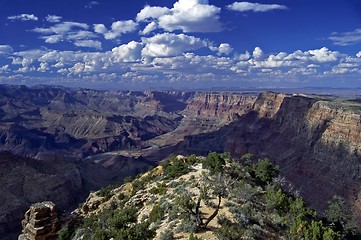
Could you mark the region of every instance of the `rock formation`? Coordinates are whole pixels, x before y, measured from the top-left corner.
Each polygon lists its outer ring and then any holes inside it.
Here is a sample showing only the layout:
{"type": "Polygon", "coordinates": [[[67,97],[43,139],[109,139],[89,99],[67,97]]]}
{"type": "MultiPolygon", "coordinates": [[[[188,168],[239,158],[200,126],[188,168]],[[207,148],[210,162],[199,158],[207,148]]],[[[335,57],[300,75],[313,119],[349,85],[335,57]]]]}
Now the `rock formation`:
{"type": "Polygon", "coordinates": [[[280,167],[281,175],[290,180],[309,204],[316,209],[323,211],[334,194],[341,195],[348,201],[349,205],[355,208],[355,212],[360,211],[361,207],[357,204],[360,198],[359,194],[361,182],[361,129],[360,104],[344,101],[336,101],[325,98],[309,97],[297,95],[293,96],[268,92],[261,94],[255,102],[252,110],[237,120],[217,131],[189,136],[177,146],[177,153],[193,153],[206,155],[209,151],[230,152],[234,156],[240,156],[246,153],[252,153],[257,156],[273,159],[280,167]]]}
{"type": "Polygon", "coordinates": [[[58,221],[55,204],[51,202],[42,202],[40,203],[36,203],[31,206],[29,210],[25,214],[23,222],[22,220],[22,225],[23,229],[21,234],[18,239],[21,240],[53,240],[57,239],[58,221]]]}
{"type": "Polygon", "coordinates": [[[96,153],[141,147],[142,141],[146,140],[173,130],[178,126],[181,116],[179,112],[185,108],[187,99],[194,93],[181,94],[174,92],[107,92],[82,89],[68,89],[56,87],[44,87],[28,88],[24,86],[2,86],[0,88],[0,150],[7,150],[19,155],[39,158],[42,154],[57,153],[74,157],[79,157],[96,153]]]}
{"type": "Polygon", "coordinates": [[[256,95],[226,92],[138,91],[98,91],[86,89],[71,89],[41,86],[32,88],[0,85],[0,150],[6,150],[11,152],[0,152],[0,186],[3,192],[0,199],[0,238],[9,231],[18,229],[19,218],[31,202],[50,200],[56,203],[58,208],[63,210],[79,201],[79,195],[106,185],[122,182],[124,176],[138,174],[166,157],[176,154],[197,154],[206,155],[211,151],[228,152],[237,157],[249,152],[262,157],[270,157],[280,166],[281,174],[292,182],[312,207],[322,210],[326,207],[328,200],[335,194],[342,195],[357,210],[361,210],[361,195],[358,190],[361,183],[361,132],[360,103],[312,96],[277,94],[269,92],[256,95]],[[12,154],[35,157],[31,158],[16,157],[12,154]],[[71,157],[72,158],[54,157],[54,155],[71,157]]]}
{"type": "Polygon", "coordinates": [[[216,119],[220,121],[227,122],[232,122],[238,117],[252,110],[253,105],[257,97],[253,96],[243,95],[239,93],[201,93],[196,93],[194,97],[190,99],[184,112],[186,114],[193,116],[198,116],[206,118],[216,119]]]}

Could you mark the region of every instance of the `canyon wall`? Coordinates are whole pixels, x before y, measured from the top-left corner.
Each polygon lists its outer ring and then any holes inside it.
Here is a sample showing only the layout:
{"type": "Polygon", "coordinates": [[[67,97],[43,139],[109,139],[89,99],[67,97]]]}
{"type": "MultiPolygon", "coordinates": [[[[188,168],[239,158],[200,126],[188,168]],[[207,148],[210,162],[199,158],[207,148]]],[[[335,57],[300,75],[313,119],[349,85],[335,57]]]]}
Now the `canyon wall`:
{"type": "Polygon", "coordinates": [[[361,103],[313,96],[279,94],[268,92],[263,93],[258,96],[228,92],[203,92],[159,91],[115,92],[45,87],[32,88],[12,86],[0,86],[0,150],[6,150],[18,155],[35,157],[37,159],[16,157],[8,152],[0,154],[1,184],[4,194],[0,199],[4,203],[1,207],[0,235],[11,227],[19,225],[19,220],[30,203],[36,201],[53,200],[61,210],[78,201],[77,195],[113,183],[121,182],[124,177],[130,174],[135,175],[167,156],[178,154],[197,154],[206,155],[211,151],[230,152],[234,157],[239,157],[246,153],[252,153],[258,157],[268,157],[280,166],[281,175],[290,181],[311,206],[319,210],[323,211],[334,194],[342,195],[354,209],[356,214],[361,208],[361,198],[359,194],[361,179],[361,103]],[[93,154],[109,152],[118,151],[112,154],[92,158],[93,154]],[[70,156],[76,158],[53,158],[51,154],[70,156]]]}
{"type": "Polygon", "coordinates": [[[196,116],[211,119],[216,119],[223,122],[231,122],[237,119],[237,118],[250,111],[257,97],[251,95],[249,96],[238,93],[226,92],[220,93],[216,93],[198,92],[189,100],[185,109],[183,113],[194,117],[196,116]]]}
{"type": "Polygon", "coordinates": [[[55,153],[77,157],[82,157],[96,153],[142,147],[142,142],[159,135],[172,131],[178,126],[182,116],[179,112],[185,108],[186,102],[195,93],[171,92],[154,92],[146,91],[142,92],[120,91],[116,92],[106,91],[98,91],[83,89],[68,89],[52,87],[45,87],[29,88],[25,86],[2,86],[0,88],[0,150],[7,150],[19,155],[39,158],[42,154],[55,153]]]}
{"type": "Polygon", "coordinates": [[[226,151],[237,157],[247,153],[252,153],[259,157],[269,157],[280,166],[281,175],[290,181],[311,206],[321,211],[325,209],[333,195],[342,195],[357,211],[361,210],[359,203],[359,193],[361,181],[361,107],[358,103],[346,101],[336,101],[314,97],[309,97],[297,95],[293,96],[268,92],[260,94],[253,106],[251,111],[243,115],[236,121],[214,132],[195,135],[186,137],[185,141],[179,144],[177,148],[180,152],[206,154],[210,151],[226,151]]]}

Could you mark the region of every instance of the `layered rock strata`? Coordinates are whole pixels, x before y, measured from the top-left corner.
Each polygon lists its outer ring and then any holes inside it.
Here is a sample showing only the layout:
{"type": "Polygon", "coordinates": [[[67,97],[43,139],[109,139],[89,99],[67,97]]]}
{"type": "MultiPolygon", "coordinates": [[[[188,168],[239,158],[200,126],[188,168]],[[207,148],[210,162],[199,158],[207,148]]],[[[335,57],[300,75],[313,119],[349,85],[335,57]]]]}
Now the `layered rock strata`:
{"type": "Polygon", "coordinates": [[[235,156],[240,156],[246,153],[252,153],[259,157],[268,157],[275,161],[280,167],[281,173],[287,180],[291,181],[294,186],[312,207],[324,211],[333,195],[342,195],[350,205],[355,207],[356,212],[361,209],[358,203],[360,198],[359,194],[361,182],[361,105],[355,102],[297,95],[276,94],[268,92],[260,94],[251,111],[243,115],[236,121],[214,132],[188,136],[178,146],[179,153],[187,153],[206,154],[210,151],[230,152],[235,156]]]}
{"type": "Polygon", "coordinates": [[[51,202],[42,202],[40,203],[36,203],[31,206],[29,210],[25,214],[23,222],[22,220],[22,225],[23,229],[21,234],[18,239],[21,240],[57,240],[58,221],[55,204],[51,202]]]}

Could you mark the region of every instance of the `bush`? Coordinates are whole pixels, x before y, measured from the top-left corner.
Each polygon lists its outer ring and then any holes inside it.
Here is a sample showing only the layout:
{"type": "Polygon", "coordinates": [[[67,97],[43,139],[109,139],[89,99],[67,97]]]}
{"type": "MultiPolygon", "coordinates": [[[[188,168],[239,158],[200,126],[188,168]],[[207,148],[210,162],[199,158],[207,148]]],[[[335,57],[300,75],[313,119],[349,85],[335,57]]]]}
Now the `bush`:
{"type": "Polygon", "coordinates": [[[293,240],[303,239],[318,240],[333,240],[340,239],[340,236],[330,228],[326,228],[321,221],[317,221],[313,220],[310,222],[305,221],[307,220],[303,220],[299,217],[297,217],[292,224],[291,228],[290,229],[290,239],[293,240]]]}
{"type": "Polygon", "coordinates": [[[212,172],[214,173],[217,172],[222,172],[225,164],[226,163],[225,160],[224,156],[215,152],[212,152],[208,154],[208,155],[203,161],[202,163],[203,167],[208,169],[212,172]]]}
{"type": "Polygon", "coordinates": [[[104,187],[99,190],[96,194],[98,196],[103,197],[105,201],[109,200],[114,194],[113,195],[112,191],[114,188],[115,187],[110,185],[105,187],[104,187]]]}
{"type": "Polygon", "coordinates": [[[71,238],[73,234],[68,228],[64,228],[59,231],[58,232],[58,238],[56,239],[61,240],[66,240],[71,239],[71,238]]]}
{"type": "Polygon", "coordinates": [[[173,158],[169,163],[165,165],[164,174],[166,178],[173,179],[178,177],[189,172],[189,164],[185,162],[183,162],[175,158],[173,158]]]}
{"type": "Polygon", "coordinates": [[[221,227],[215,230],[215,233],[218,239],[221,240],[237,240],[242,239],[243,234],[245,229],[236,224],[231,222],[231,221],[224,217],[221,218],[220,217],[218,221],[220,225],[221,223],[221,227]]]}
{"type": "Polygon", "coordinates": [[[200,237],[195,236],[193,233],[191,233],[188,239],[189,240],[204,240],[200,237]]]}
{"type": "Polygon", "coordinates": [[[155,223],[156,222],[160,220],[164,217],[164,212],[161,208],[160,205],[156,204],[158,205],[154,205],[154,206],[150,213],[149,214],[149,219],[150,221],[155,223]]]}
{"type": "Polygon", "coordinates": [[[116,229],[120,229],[128,227],[128,224],[135,223],[136,223],[137,219],[137,209],[130,207],[126,207],[118,211],[115,212],[110,220],[111,227],[112,227],[116,229]]]}
{"type": "Polygon", "coordinates": [[[355,224],[352,218],[352,213],[350,213],[343,198],[339,196],[334,196],[327,209],[326,214],[328,220],[335,223],[340,229],[339,230],[346,233],[347,232],[352,232],[355,228],[355,224]]]}
{"type": "Polygon", "coordinates": [[[95,232],[94,236],[95,240],[106,240],[110,238],[107,235],[105,230],[100,228],[97,228],[95,231],[95,232]]]}
{"type": "Polygon", "coordinates": [[[112,217],[109,220],[110,224],[111,236],[117,239],[131,240],[152,239],[155,235],[155,231],[149,229],[150,222],[146,221],[141,223],[137,223],[137,209],[130,207],[126,207],[121,210],[114,213],[112,217]]]}
{"type": "Polygon", "coordinates": [[[167,187],[165,183],[164,182],[162,183],[157,183],[157,186],[152,188],[149,192],[153,194],[155,194],[164,195],[167,191],[167,187]]]}
{"type": "Polygon", "coordinates": [[[261,181],[261,182],[265,184],[270,183],[272,182],[273,178],[277,177],[279,173],[279,171],[278,167],[274,167],[270,162],[269,159],[265,158],[266,159],[260,159],[257,163],[253,165],[254,172],[257,179],[261,181]]]}
{"type": "Polygon", "coordinates": [[[177,230],[179,232],[193,233],[197,231],[198,227],[196,222],[195,219],[194,219],[189,216],[185,216],[182,220],[182,222],[178,225],[177,230]]]}
{"type": "Polygon", "coordinates": [[[173,240],[175,239],[174,234],[172,231],[168,230],[165,231],[160,234],[160,238],[158,239],[163,240],[173,240]]]}
{"type": "Polygon", "coordinates": [[[279,189],[276,191],[272,189],[268,189],[266,193],[266,207],[267,205],[268,209],[272,209],[274,208],[279,211],[287,212],[289,208],[289,200],[286,194],[280,189],[279,189]]]}

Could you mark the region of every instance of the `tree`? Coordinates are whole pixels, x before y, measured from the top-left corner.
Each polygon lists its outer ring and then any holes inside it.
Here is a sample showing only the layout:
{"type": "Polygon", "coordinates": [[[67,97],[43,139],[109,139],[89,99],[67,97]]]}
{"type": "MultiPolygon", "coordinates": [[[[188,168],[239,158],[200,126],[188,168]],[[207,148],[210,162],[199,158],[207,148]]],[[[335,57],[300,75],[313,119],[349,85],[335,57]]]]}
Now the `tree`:
{"type": "Polygon", "coordinates": [[[168,178],[173,179],[189,172],[189,164],[186,162],[181,161],[176,158],[174,158],[166,164],[164,164],[164,175],[168,178]]]}
{"type": "Polygon", "coordinates": [[[126,207],[114,213],[112,217],[109,219],[110,223],[111,235],[115,237],[115,239],[128,240],[139,240],[152,239],[155,235],[155,231],[149,229],[150,222],[146,221],[141,223],[137,223],[137,208],[126,207]]]}
{"type": "Polygon", "coordinates": [[[329,204],[327,211],[326,210],[326,215],[329,220],[333,222],[338,222],[342,224],[343,225],[345,224],[348,218],[346,211],[345,203],[343,199],[339,196],[335,195],[332,200],[329,204]]]}
{"type": "Polygon", "coordinates": [[[268,183],[272,182],[273,178],[277,177],[279,173],[279,171],[278,167],[274,167],[269,160],[270,159],[264,158],[266,159],[260,159],[257,163],[253,165],[254,172],[257,179],[264,183],[268,183]]]}
{"type": "Polygon", "coordinates": [[[219,173],[211,177],[211,176],[204,175],[202,180],[199,184],[199,193],[196,201],[188,194],[184,194],[176,199],[176,203],[188,214],[196,221],[197,227],[199,229],[205,229],[208,225],[217,215],[221,206],[222,198],[226,196],[229,192],[229,188],[233,185],[233,180],[219,173]],[[210,199],[215,199],[217,203],[211,215],[207,217],[204,216],[201,211],[201,201],[208,203],[210,199]]]}
{"type": "Polygon", "coordinates": [[[282,191],[282,189],[275,190],[273,189],[269,189],[266,193],[266,204],[269,210],[270,209],[276,209],[279,211],[287,212],[289,207],[289,199],[287,195],[282,191]]]}
{"type": "Polygon", "coordinates": [[[343,198],[339,196],[335,195],[332,200],[332,201],[329,202],[329,205],[326,211],[326,216],[328,220],[335,223],[336,227],[340,232],[344,232],[344,234],[347,234],[347,232],[351,232],[355,229],[355,225],[352,218],[352,214],[348,211],[346,204],[343,198]]]}
{"type": "Polygon", "coordinates": [[[208,169],[213,173],[218,172],[222,172],[224,166],[226,162],[225,161],[225,157],[226,155],[219,154],[215,152],[212,152],[208,154],[208,155],[203,161],[202,163],[203,167],[208,169]]]}

